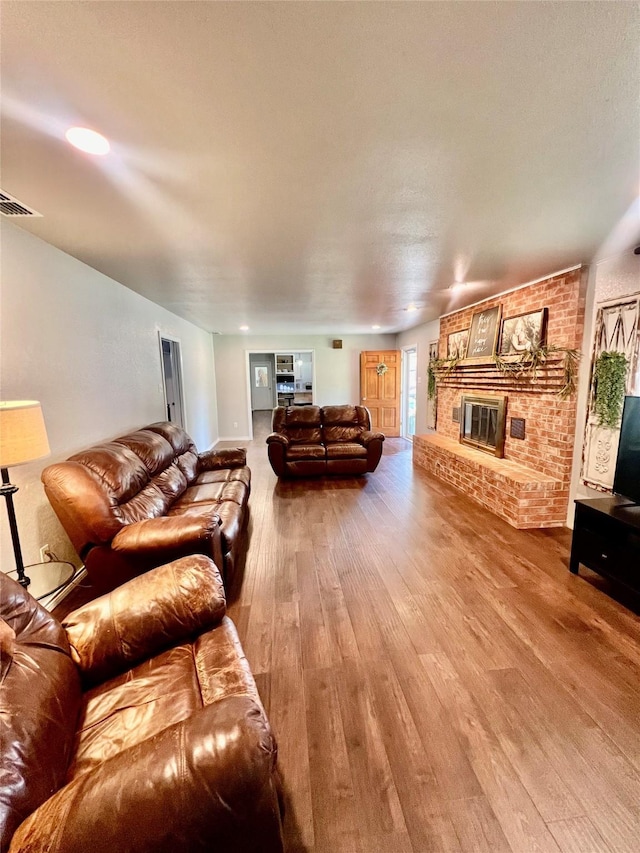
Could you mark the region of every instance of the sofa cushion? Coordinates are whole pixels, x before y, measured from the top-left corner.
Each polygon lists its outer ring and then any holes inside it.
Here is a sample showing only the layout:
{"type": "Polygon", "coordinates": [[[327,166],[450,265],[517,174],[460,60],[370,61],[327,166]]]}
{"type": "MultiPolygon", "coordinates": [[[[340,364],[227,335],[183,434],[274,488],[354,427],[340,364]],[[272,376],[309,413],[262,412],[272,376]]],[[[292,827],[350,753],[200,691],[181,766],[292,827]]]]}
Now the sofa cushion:
{"type": "Polygon", "coordinates": [[[193,484],[224,482],[242,482],[248,489],[250,485],[251,471],[246,465],[242,467],[231,469],[221,469],[204,471],[198,475],[193,484]]]}
{"type": "Polygon", "coordinates": [[[366,459],[368,454],[367,449],[362,444],[343,441],[344,442],[327,443],[326,449],[327,459],[352,458],[357,458],[366,459]]]}
{"type": "Polygon", "coordinates": [[[302,444],[307,446],[314,445],[322,445],[322,433],[320,427],[309,428],[287,427],[286,433],[291,445],[302,444]]]}
{"type": "Polygon", "coordinates": [[[322,415],[321,408],[317,406],[291,406],[283,409],[283,422],[287,427],[300,428],[305,428],[320,427],[322,423],[322,415]]]}
{"type": "Polygon", "coordinates": [[[153,477],[153,485],[159,489],[171,502],[177,499],[185,490],[188,484],[186,476],[175,461],[171,465],[159,474],[153,477]]]}
{"type": "Polygon", "coordinates": [[[227,500],[231,500],[242,506],[246,503],[247,497],[247,487],[240,481],[231,482],[205,483],[189,487],[178,501],[172,506],[171,510],[179,510],[182,506],[196,504],[204,502],[217,502],[227,500]]]}
{"type": "Polygon", "coordinates": [[[151,477],[162,471],[174,460],[174,450],[170,443],[159,434],[147,429],[142,429],[116,439],[114,443],[123,445],[135,453],[145,466],[151,477]]]}
{"type": "Polygon", "coordinates": [[[279,407],[274,410],[272,426],[274,431],[284,433],[292,444],[315,445],[322,444],[322,419],[320,406],[305,406],[295,407],[279,407]]]}
{"type": "Polygon", "coordinates": [[[324,460],[326,456],[324,444],[293,444],[288,448],[287,455],[287,459],[291,461],[306,459],[315,459],[324,460]]]}
{"type": "Polygon", "coordinates": [[[68,461],[77,462],[90,471],[115,504],[125,503],[139,493],[150,480],[149,472],[143,462],[135,453],[124,446],[115,442],[108,442],[73,455],[68,461]]]}
{"type": "Polygon", "coordinates": [[[144,427],[144,432],[148,431],[160,435],[170,444],[174,451],[175,455],[179,456],[189,452],[196,452],[196,448],[194,442],[185,430],[177,424],[169,422],[157,422],[144,427]]]}
{"type": "Polygon", "coordinates": [[[368,420],[365,408],[358,406],[345,405],[341,406],[330,406],[324,407],[322,415],[323,419],[323,437],[326,442],[354,442],[368,427],[368,420]]]}
{"type": "Polygon", "coordinates": [[[145,427],[144,431],[156,433],[164,438],[173,448],[176,459],[176,463],[185,476],[188,482],[192,482],[197,475],[198,469],[198,456],[196,446],[186,431],[174,423],[166,422],[158,422],[145,427]]]}
{"type": "Polygon", "coordinates": [[[172,502],[168,496],[160,490],[155,483],[149,483],[136,495],[130,500],[114,509],[114,515],[126,525],[132,524],[139,521],[164,515],[172,502]]]}
{"type": "Polygon", "coordinates": [[[227,485],[226,483],[210,483],[191,486],[187,489],[180,499],[175,502],[172,508],[174,510],[178,510],[183,506],[193,505],[201,503],[205,503],[218,502],[221,498],[223,492],[227,485]]]}
{"type": "Polygon", "coordinates": [[[177,466],[172,473],[159,474],[152,480],[147,464],[156,472],[162,460],[170,461],[171,446],[159,436],[142,430],[133,434],[132,445],[137,448],[137,453],[126,445],[127,437],[96,446],[73,456],[67,462],[51,466],[47,470],[47,492],[50,498],[58,496],[64,506],[69,500],[83,506],[84,512],[76,535],[74,530],[68,530],[81,556],[87,541],[96,544],[110,541],[124,525],[163,515],[177,495],[186,488],[186,481],[177,466]],[[138,453],[145,455],[145,462],[138,453]]]}

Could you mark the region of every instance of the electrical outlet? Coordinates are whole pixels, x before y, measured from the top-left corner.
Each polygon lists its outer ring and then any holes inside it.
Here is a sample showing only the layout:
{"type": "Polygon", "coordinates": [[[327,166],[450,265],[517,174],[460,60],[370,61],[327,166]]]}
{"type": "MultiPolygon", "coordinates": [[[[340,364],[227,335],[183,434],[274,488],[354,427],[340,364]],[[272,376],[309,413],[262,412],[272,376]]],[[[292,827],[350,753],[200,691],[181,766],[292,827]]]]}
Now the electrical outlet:
{"type": "Polygon", "coordinates": [[[233,422],[233,428],[236,429],[238,428],[238,422],[233,422]]]}
{"type": "Polygon", "coordinates": [[[50,561],[50,548],[48,543],[40,548],[40,561],[43,563],[50,561]]]}

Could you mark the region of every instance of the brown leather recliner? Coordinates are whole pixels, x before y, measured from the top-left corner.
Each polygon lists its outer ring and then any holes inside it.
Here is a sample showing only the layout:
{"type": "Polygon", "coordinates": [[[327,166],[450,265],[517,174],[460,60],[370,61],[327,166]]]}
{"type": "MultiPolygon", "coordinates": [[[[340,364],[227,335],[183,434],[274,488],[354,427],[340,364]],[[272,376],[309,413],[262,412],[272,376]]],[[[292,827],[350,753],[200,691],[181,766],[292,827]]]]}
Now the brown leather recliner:
{"type": "Polygon", "coordinates": [[[148,569],[189,554],[200,553],[212,557],[228,582],[232,573],[248,511],[247,505],[250,489],[250,470],[246,465],[246,451],[240,448],[199,453],[189,435],[175,424],[161,421],[109,442],[97,445],[44,469],[42,478],[48,498],[97,589],[103,592],[148,569]]]}
{"type": "Polygon", "coordinates": [[[311,406],[276,407],[273,412],[272,421],[273,432],[267,437],[268,455],[272,467],[277,476],[308,476],[328,474],[362,474],[375,471],[381,457],[384,438],[382,433],[371,431],[370,413],[365,407],[348,405],[319,407],[311,406]]]}
{"type": "Polygon", "coordinates": [[[153,570],[73,612],[61,624],[14,581],[0,572],[1,689],[0,694],[0,850],[12,853],[246,853],[278,853],[282,851],[281,802],[275,743],[233,623],[225,614],[225,599],[221,578],[213,563],[204,556],[190,556],[153,570]]]}

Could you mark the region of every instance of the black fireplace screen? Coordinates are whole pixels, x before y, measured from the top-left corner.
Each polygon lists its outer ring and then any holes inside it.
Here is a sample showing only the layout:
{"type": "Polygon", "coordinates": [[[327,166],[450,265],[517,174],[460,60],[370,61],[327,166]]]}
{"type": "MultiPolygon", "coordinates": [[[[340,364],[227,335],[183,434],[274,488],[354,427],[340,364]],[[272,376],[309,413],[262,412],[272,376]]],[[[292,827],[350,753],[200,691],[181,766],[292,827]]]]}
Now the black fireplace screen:
{"type": "Polygon", "coordinates": [[[460,441],[465,444],[501,457],[504,451],[504,439],[506,404],[506,398],[479,398],[466,396],[462,398],[460,426],[460,441]]]}

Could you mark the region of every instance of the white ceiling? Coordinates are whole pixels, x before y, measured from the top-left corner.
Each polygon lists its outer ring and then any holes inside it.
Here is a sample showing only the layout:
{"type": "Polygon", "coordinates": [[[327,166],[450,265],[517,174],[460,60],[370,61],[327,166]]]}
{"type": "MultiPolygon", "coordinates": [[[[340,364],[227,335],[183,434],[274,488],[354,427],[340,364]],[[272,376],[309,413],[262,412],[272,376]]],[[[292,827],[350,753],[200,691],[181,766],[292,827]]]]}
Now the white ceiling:
{"type": "Polygon", "coordinates": [[[56,246],[206,329],[234,334],[246,322],[254,333],[354,333],[401,330],[519,283],[633,244],[640,238],[637,206],[640,178],[640,4],[628,2],[257,3],[223,2],[18,2],[2,0],[2,188],[43,214],[43,219],[14,221],[56,246]],[[62,138],[67,126],[92,126],[110,138],[112,154],[93,159],[71,148],[62,138]],[[455,280],[474,282],[458,293],[449,288],[455,280]]]}

